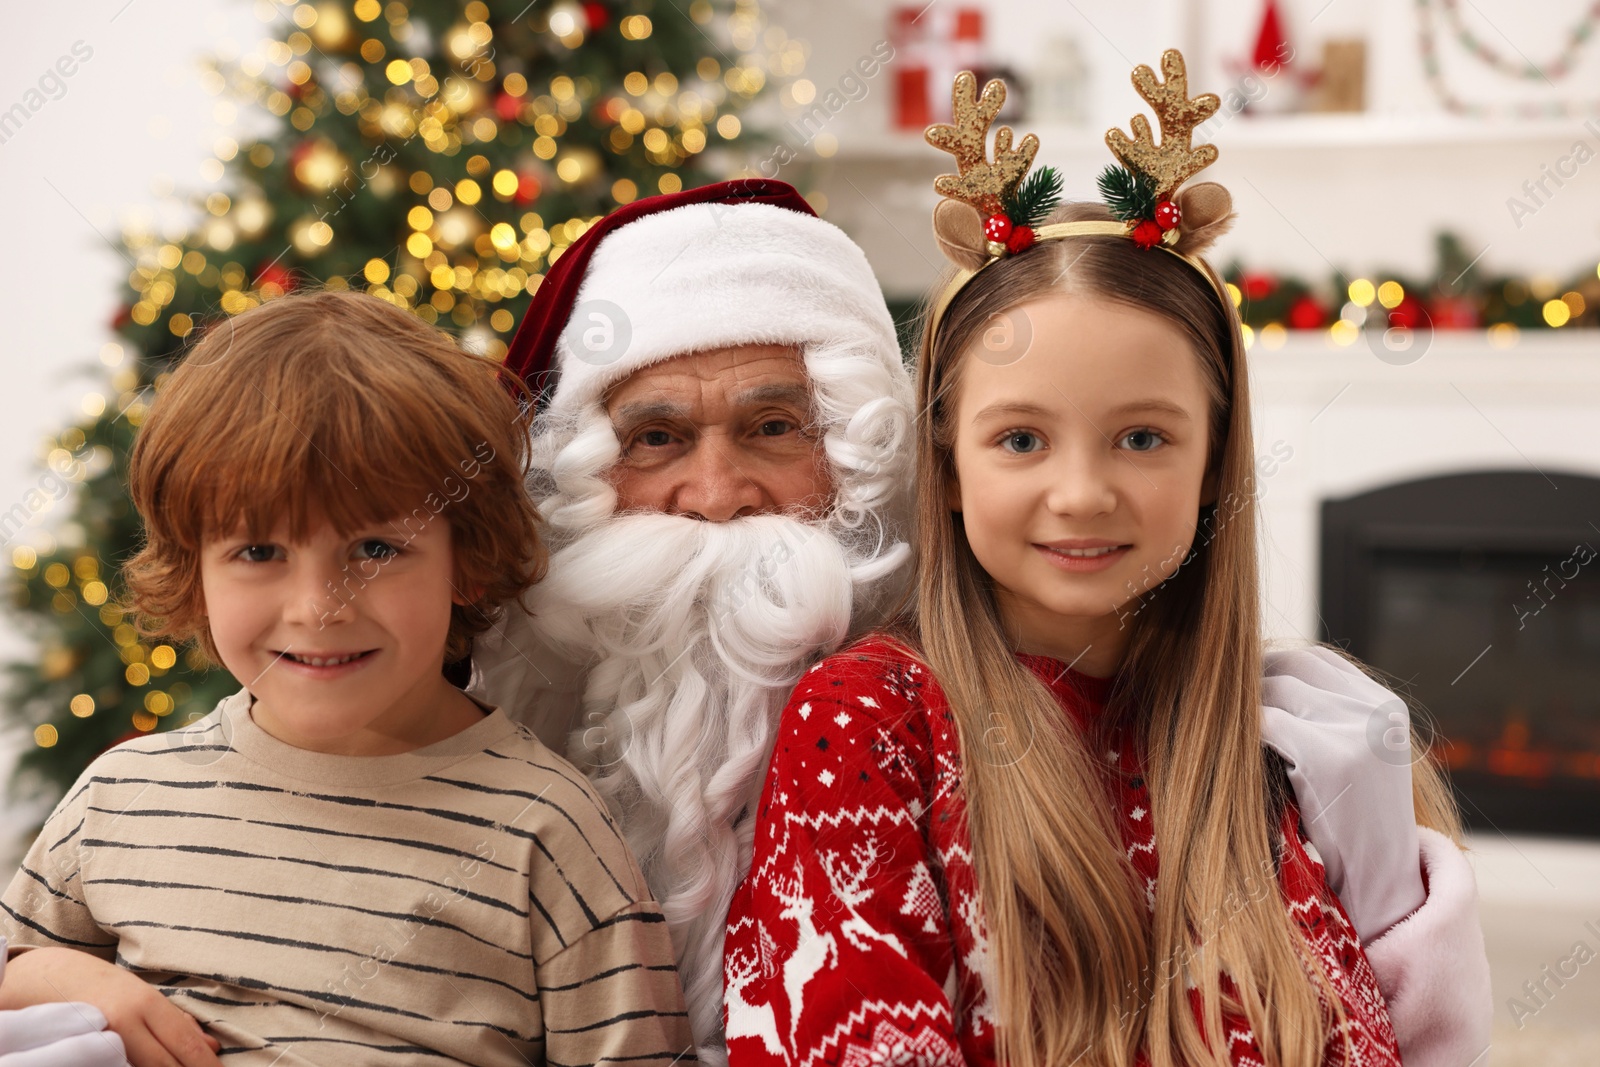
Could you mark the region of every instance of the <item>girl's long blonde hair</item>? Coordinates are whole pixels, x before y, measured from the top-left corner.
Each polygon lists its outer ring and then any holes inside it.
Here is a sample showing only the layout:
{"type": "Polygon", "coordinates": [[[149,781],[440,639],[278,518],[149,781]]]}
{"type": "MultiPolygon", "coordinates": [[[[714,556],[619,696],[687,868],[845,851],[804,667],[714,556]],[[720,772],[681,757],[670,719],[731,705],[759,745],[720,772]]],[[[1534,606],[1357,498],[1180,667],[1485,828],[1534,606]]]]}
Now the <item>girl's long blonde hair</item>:
{"type": "MultiPolygon", "coordinates": [[[[915,606],[902,617],[901,633],[928,663],[949,701],[960,739],[968,824],[991,953],[1000,1058],[1013,1067],[1130,1066],[1143,1045],[1154,1067],[1229,1063],[1222,1010],[1242,1010],[1269,1065],[1315,1067],[1341,1010],[1325,975],[1294,926],[1277,888],[1276,825],[1287,797],[1287,783],[1262,748],[1260,717],[1262,663],[1250,409],[1240,327],[1236,312],[1190,264],[1123,238],[1094,236],[1052,240],[988,266],[946,308],[936,335],[924,323],[918,377],[916,548],[919,560],[915,606]],[[954,469],[956,392],[965,355],[994,315],[1054,292],[1128,304],[1166,319],[1184,334],[1203,366],[1211,399],[1210,462],[1219,474],[1217,503],[1202,508],[1191,553],[1171,578],[1145,594],[1110,704],[1141,747],[1152,802],[1160,877],[1152,922],[1099,783],[1095,741],[1076,735],[1050,691],[1017,660],[1003,631],[991,587],[945,497],[954,469]],[[1027,738],[1024,756],[998,755],[990,740],[1027,738]],[[1190,1007],[1186,982],[1199,987],[1202,1019],[1190,1007]],[[1238,986],[1237,1002],[1222,995],[1224,970],[1238,986]]],[[[1422,822],[1459,837],[1453,804],[1439,772],[1425,759],[1413,768],[1418,812],[1422,822]]],[[[1059,208],[1050,222],[1111,218],[1102,204],[1082,203],[1059,208]]]]}

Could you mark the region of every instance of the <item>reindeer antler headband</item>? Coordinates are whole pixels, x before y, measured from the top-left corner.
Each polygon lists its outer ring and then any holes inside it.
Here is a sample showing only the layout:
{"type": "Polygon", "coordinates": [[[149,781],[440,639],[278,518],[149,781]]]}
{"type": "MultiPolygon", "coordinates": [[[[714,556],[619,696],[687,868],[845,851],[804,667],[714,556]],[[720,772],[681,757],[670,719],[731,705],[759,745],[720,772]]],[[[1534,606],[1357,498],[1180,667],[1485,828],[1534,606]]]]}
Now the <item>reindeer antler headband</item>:
{"type": "Polygon", "coordinates": [[[944,255],[962,269],[936,303],[930,329],[936,330],[946,306],[973,276],[996,260],[1025,251],[1037,241],[1080,235],[1125,236],[1146,250],[1159,247],[1183,259],[1205,276],[1227,306],[1229,298],[1220,281],[1198,256],[1232,223],[1231,195],[1218,183],[1201,183],[1179,191],[1181,184],[1218,158],[1215,145],[1192,146],[1193,130],[1218,110],[1220,99],[1213,93],[1189,98],[1185,63],[1179,50],[1167,49],[1161,58],[1163,81],[1145,64],[1132,71],[1132,82],[1156,114],[1163,137],[1157,145],[1145,115],[1133,116],[1131,140],[1118,127],[1107,131],[1106,144],[1123,165],[1109,165],[1099,178],[1100,191],[1119,222],[1087,221],[1040,225],[1060,199],[1061,178],[1051,166],[1027,175],[1040,144],[1031,133],[1013,148],[1013,130],[1003,126],[996,131],[992,162],[987,153],[988,130],[1006,98],[1004,83],[990,80],[979,97],[974,76],[965,70],[956,76],[953,91],[953,123],[930,125],[924,135],[929,144],[954,155],[959,173],[936,177],[933,188],[944,197],[933,212],[934,233],[944,255]]]}

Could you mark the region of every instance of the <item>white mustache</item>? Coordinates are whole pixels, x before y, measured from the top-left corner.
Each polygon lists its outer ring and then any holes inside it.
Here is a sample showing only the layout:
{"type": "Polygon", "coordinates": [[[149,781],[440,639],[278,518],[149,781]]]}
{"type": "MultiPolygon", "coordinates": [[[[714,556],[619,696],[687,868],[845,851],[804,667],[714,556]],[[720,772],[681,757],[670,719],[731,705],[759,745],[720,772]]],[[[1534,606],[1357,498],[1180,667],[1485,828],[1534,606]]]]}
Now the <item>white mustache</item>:
{"type": "Polygon", "coordinates": [[[758,515],[717,523],[655,513],[619,514],[594,526],[552,555],[547,577],[528,597],[540,632],[569,655],[647,657],[669,649],[677,655],[687,634],[700,630],[717,646],[718,659],[756,682],[774,677],[766,668],[790,665],[798,644],[813,648],[843,637],[830,626],[806,627],[805,618],[822,614],[832,622],[849,609],[853,576],[844,548],[818,526],[785,515],[758,515]]]}

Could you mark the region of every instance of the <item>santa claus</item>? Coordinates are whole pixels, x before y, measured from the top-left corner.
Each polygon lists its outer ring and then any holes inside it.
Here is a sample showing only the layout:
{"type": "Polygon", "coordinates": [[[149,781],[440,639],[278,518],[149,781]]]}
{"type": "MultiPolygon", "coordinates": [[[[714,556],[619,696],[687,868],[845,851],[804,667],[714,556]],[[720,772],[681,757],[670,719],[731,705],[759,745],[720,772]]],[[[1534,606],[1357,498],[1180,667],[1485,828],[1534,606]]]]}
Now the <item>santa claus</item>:
{"type": "Polygon", "coordinates": [[[478,688],[588,773],[613,810],[672,928],[693,1026],[706,1061],[716,1059],[720,1033],[723,924],[731,895],[748,868],[757,800],[778,713],[804,668],[879,620],[903,587],[910,552],[902,533],[909,513],[911,386],[884,300],[861,249],[783,183],[751,179],[638,202],[602,219],[565,251],[547,276],[514,340],[507,363],[549,395],[536,427],[535,485],[552,553],[548,574],[527,606],[480,640],[474,651],[478,688]]]}

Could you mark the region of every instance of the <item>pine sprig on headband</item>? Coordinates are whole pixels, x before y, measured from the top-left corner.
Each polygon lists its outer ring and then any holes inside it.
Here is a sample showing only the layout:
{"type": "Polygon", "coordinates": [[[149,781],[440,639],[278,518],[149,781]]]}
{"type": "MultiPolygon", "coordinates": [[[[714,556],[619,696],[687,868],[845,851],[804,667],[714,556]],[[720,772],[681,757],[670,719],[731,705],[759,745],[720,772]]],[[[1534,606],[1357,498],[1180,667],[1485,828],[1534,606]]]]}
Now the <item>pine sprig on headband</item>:
{"type": "Polygon", "coordinates": [[[1060,201],[1063,184],[1061,175],[1054,167],[1042,166],[1035,170],[1022,180],[1002,201],[1003,212],[1015,226],[1039,227],[1060,201]]]}
{"type": "Polygon", "coordinates": [[[1127,223],[1154,218],[1157,201],[1154,181],[1145,173],[1132,171],[1125,167],[1113,164],[1106,167],[1098,179],[1098,186],[1106,204],[1117,218],[1127,223]]]}

